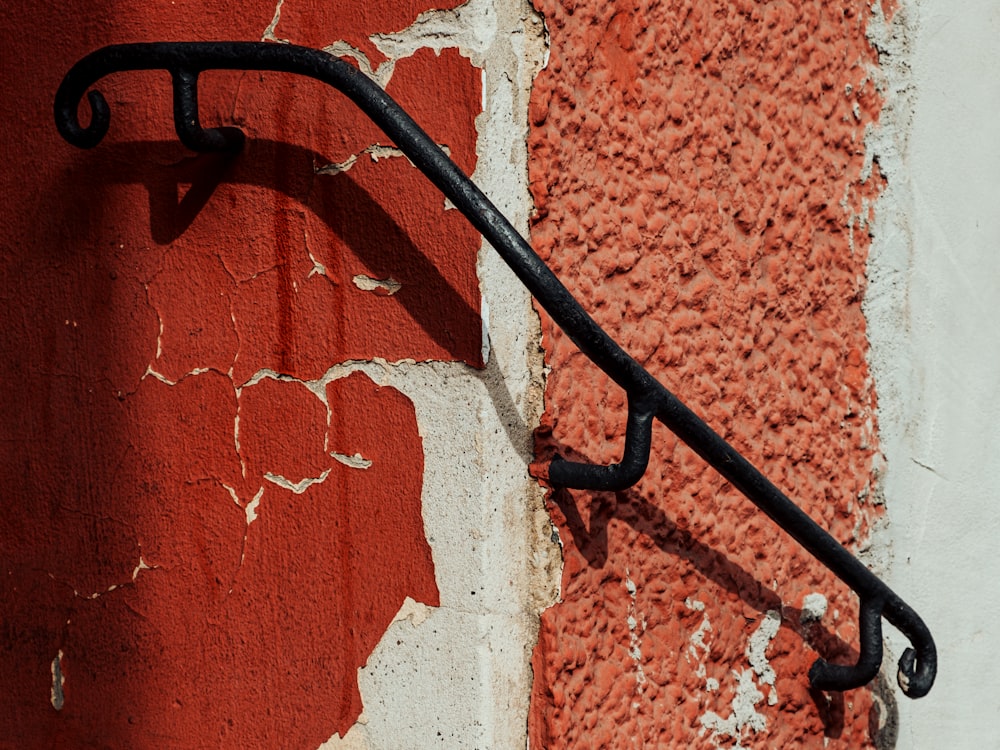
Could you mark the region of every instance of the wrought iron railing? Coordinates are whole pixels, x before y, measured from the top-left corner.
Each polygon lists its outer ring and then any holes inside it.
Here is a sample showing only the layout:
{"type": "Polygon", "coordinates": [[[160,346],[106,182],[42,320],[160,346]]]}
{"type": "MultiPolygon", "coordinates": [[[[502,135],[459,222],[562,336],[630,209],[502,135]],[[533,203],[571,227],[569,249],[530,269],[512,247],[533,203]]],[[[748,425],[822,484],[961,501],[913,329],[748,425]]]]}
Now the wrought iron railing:
{"type": "Polygon", "coordinates": [[[555,486],[594,490],[621,490],[632,486],[644,475],[649,459],[653,418],[658,419],[860,596],[860,656],[855,666],[834,665],[818,658],[808,676],[815,689],[844,690],[864,685],[876,676],[882,661],[882,617],[902,632],[912,644],[899,659],[898,683],[905,694],[913,698],[924,696],[931,688],[936,674],[936,648],[928,628],[912,608],[813,520],[608,336],[476,185],[388,94],[358,69],[322,51],[293,45],[250,42],[212,42],[208,43],[147,43],[109,46],[89,54],[72,67],[55,94],[56,126],[67,141],[84,149],[98,145],[109,128],[110,112],[104,96],[88,88],[109,73],[130,70],[165,69],[173,76],[174,124],[180,140],[192,151],[240,151],[245,135],[234,127],[203,129],[198,118],[198,75],[208,69],[226,69],[287,72],[307,76],[326,83],[347,95],[452,202],[491,244],[550,316],[594,363],[627,392],[628,414],[623,461],[603,467],[555,458],[548,467],[548,481],[555,486]],[[88,126],[81,126],[76,109],[86,92],[92,116],[88,126]]]}

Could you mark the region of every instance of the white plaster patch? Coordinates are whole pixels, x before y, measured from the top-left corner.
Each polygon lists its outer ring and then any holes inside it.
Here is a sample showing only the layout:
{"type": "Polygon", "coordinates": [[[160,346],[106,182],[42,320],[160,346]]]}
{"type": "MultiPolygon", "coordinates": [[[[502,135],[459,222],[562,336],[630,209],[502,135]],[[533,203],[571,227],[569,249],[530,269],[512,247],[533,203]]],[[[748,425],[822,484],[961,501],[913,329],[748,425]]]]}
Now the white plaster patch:
{"type": "Polygon", "coordinates": [[[368,292],[380,291],[384,292],[387,296],[391,296],[395,294],[402,288],[402,284],[391,277],[384,279],[375,279],[363,274],[353,276],[352,281],[357,288],[368,292]]]}
{"type": "Polygon", "coordinates": [[[493,0],[471,0],[452,10],[435,10],[424,12],[406,29],[397,32],[371,35],[370,39],[383,55],[396,60],[410,56],[420,49],[428,48],[438,52],[447,48],[456,48],[472,58],[476,65],[482,68],[482,59],[497,35],[498,25],[497,13],[493,0]]]}
{"type": "Polygon", "coordinates": [[[711,730],[715,747],[720,748],[724,740],[731,739],[735,741],[734,748],[745,748],[741,741],[748,730],[758,734],[766,729],[766,718],[754,708],[765,697],[757,688],[752,670],[744,670],[738,673],[734,672],[738,682],[735,695],[732,701],[732,711],[726,719],[710,711],[699,718],[704,730],[711,730]]]}
{"type": "Polygon", "coordinates": [[[800,622],[804,624],[811,622],[816,622],[822,620],[828,609],[828,600],[823,594],[814,592],[805,596],[803,600],[800,617],[800,622]]]}
{"type": "Polygon", "coordinates": [[[351,468],[365,470],[369,468],[373,465],[373,461],[365,458],[358,453],[350,455],[334,452],[329,454],[337,461],[351,468]]]}
{"type": "Polygon", "coordinates": [[[719,685],[717,680],[707,678],[707,668],[705,662],[710,650],[709,645],[705,642],[706,637],[712,630],[711,624],[705,611],[705,604],[697,599],[685,598],[685,605],[688,609],[703,613],[703,619],[697,630],[690,636],[688,650],[685,658],[690,663],[697,663],[696,675],[704,681],[706,689],[710,691],[717,690],[719,685]]]}
{"type": "Polygon", "coordinates": [[[734,748],[744,748],[742,743],[748,732],[759,733],[767,728],[766,717],[755,709],[765,696],[758,688],[758,684],[769,686],[768,705],[775,705],[778,701],[774,685],[776,675],[766,659],[766,650],[779,630],[781,621],[780,613],[770,610],[766,614],[748,641],[746,652],[751,668],[732,673],[737,679],[736,691],[731,704],[732,712],[724,718],[709,710],[699,718],[704,730],[710,730],[716,747],[721,747],[730,740],[735,741],[734,748]]]}
{"type": "Polygon", "coordinates": [[[630,601],[628,609],[627,622],[630,643],[629,654],[634,664],[636,684],[636,693],[640,695],[644,692],[644,686],[647,680],[642,665],[641,638],[646,628],[645,618],[640,615],[637,608],[637,587],[630,577],[629,569],[626,569],[625,585],[630,597],[630,601]]]}
{"type": "Polygon", "coordinates": [[[50,700],[51,704],[55,710],[61,711],[65,702],[64,688],[65,680],[62,668],[62,661],[64,656],[64,652],[61,648],[51,663],[51,668],[52,682],[50,694],[50,700]]]}
{"type": "Polygon", "coordinates": [[[339,735],[335,735],[317,749],[320,750],[374,750],[366,727],[367,719],[363,713],[357,721],[342,739],[339,735]]]}
{"type": "Polygon", "coordinates": [[[775,685],[776,674],[767,659],[766,650],[779,631],[781,622],[781,617],[779,612],[770,609],[765,615],[757,629],[750,637],[746,651],[746,655],[752,668],[756,674],[759,682],[770,687],[768,698],[768,705],[775,705],[778,700],[775,685]]]}
{"type": "Polygon", "coordinates": [[[394,618],[392,622],[408,621],[415,627],[419,626],[427,620],[432,609],[423,603],[418,602],[407,596],[394,618]]]}

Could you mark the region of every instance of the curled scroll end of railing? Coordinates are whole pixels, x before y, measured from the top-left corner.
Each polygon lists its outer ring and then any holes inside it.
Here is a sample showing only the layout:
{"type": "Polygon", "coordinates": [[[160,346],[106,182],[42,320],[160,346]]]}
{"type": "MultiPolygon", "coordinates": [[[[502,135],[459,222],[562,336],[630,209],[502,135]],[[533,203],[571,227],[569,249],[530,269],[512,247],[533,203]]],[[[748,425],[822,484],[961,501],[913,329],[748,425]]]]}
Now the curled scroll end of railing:
{"type": "Polygon", "coordinates": [[[62,81],[56,93],[54,104],[55,123],[60,134],[72,145],[85,149],[93,148],[100,143],[108,131],[110,122],[110,109],[104,96],[98,91],[88,91],[95,83],[106,75],[117,70],[108,53],[109,48],[103,48],[89,54],[74,64],[62,81]],[[86,126],[81,125],[78,109],[86,93],[90,111],[90,123],[86,126]]]}
{"type": "Polygon", "coordinates": [[[110,109],[104,96],[99,91],[89,91],[87,95],[91,114],[90,123],[85,127],[81,125],[78,115],[78,107],[82,97],[83,91],[76,92],[64,91],[70,78],[67,78],[58,93],[55,102],[55,118],[58,131],[68,143],[83,149],[92,148],[99,144],[108,131],[110,122],[110,109]]]}
{"type": "Polygon", "coordinates": [[[936,649],[932,641],[920,649],[907,648],[898,662],[899,669],[897,675],[897,681],[904,694],[911,698],[919,698],[927,695],[934,683],[937,666],[936,649]]]}

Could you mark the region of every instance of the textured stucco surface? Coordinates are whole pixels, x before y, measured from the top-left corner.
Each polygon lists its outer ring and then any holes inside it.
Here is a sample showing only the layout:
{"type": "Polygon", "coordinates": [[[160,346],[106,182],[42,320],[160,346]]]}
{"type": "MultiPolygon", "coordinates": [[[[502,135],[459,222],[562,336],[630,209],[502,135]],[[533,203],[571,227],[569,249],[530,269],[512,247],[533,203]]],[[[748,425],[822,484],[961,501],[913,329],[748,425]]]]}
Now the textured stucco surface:
{"type": "Polygon", "coordinates": [[[254,0],[240,5],[180,1],[164,4],[9,3],[0,10],[4,54],[2,156],[0,395],[3,473],[17,479],[0,494],[0,747],[502,747],[523,744],[535,609],[551,599],[550,567],[547,521],[527,476],[539,359],[525,343],[535,319],[526,295],[479,255],[481,240],[416,170],[344,98],[315,82],[274,74],[207,73],[200,80],[201,119],[245,128],[248,147],[235,161],[187,153],[173,134],[166,73],[122,73],[100,83],[112,109],[112,129],[100,147],[84,153],[61,141],[52,122],[52,95],[69,65],[98,46],[132,40],[285,39],[345,54],[384,85],[461,166],[501,195],[503,208],[525,227],[524,129],[526,80],[540,48],[534,15],[518,3],[433,4],[254,0]],[[500,314],[504,327],[491,326],[486,310],[500,314]]]}
{"type": "MultiPolygon", "coordinates": [[[[819,1],[634,3],[538,0],[550,35],[550,58],[532,93],[529,170],[537,211],[532,230],[535,247],[610,334],[844,544],[862,548],[880,511],[873,481],[876,458],[874,405],[862,311],[871,206],[883,183],[877,165],[866,159],[865,131],[879,116],[881,99],[870,76],[877,55],[865,36],[870,10],[857,3],[819,1]]],[[[656,428],[651,466],[641,484],[625,493],[554,492],[550,502],[565,552],[561,602],[544,613],[538,648],[530,733],[533,747],[862,747],[892,721],[877,711],[867,688],[833,696],[809,691],[806,673],[817,653],[836,661],[856,658],[855,597],[663,428],[656,428]]],[[[549,374],[539,450],[607,464],[620,456],[625,415],[623,395],[548,322],[542,324],[549,374]]]]}

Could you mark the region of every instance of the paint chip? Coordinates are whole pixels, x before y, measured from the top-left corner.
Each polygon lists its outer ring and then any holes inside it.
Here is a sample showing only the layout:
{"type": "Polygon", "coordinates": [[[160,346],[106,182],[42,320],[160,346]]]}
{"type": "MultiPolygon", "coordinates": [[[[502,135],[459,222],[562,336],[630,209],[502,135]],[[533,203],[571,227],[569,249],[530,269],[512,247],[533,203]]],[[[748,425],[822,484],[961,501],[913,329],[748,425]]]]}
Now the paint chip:
{"type": "Polygon", "coordinates": [[[352,281],[358,288],[364,291],[369,291],[386,296],[392,296],[400,290],[402,285],[397,281],[390,277],[383,279],[375,279],[363,274],[358,274],[353,277],[352,281]]]}
{"type": "Polygon", "coordinates": [[[417,627],[427,620],[431,613],[431,608],[424,604],[416,601],[407,595],[392,622],[400,622],[406,620],[410,621],[412,626],[417,627]]]}
{"type": "Polygon", "coordinates": [[[51,689],[50,702],[55,710],[61,711],[65,702],[64,690],[63,688],[65,681],[62,669],[62,660],[65,653],[60,649],[51,663],[52,684],[51,689]]]}
{"type": "Polygon", "coordinates": [[[339,462],[351,468],[364,470],[370,468],[374,463],[370,460],[365,458],[358,453],[351,456],[335,452],[330,452],[332,457],[339,462]]]}
{"type": "Polygon", "coordinates": [[[828,608],[828,602],[825,596],[820,593],[810,593],[804,597],[801,610],[800,618],[800,622],[804,624],[811,622],[816,622],[822,620],[826,613],[828,608]]]}
{"type": "Polygon", "coordinates": [[[404,153],[398,148],[374,144],[351,156],[343,161],[328,164],[314,170],[319,175],[333,175],[349,171],[357,162],[362,155],[367,154],[375,164],[381,159],[406,157],[404,153]]]}
{"type": "Polygon", "coordinates": [[[264,491],[262,486],[251,501],[247,505],[245,509],[247,527],[258,518],[256,511],[258,507],[264,491]]]}

